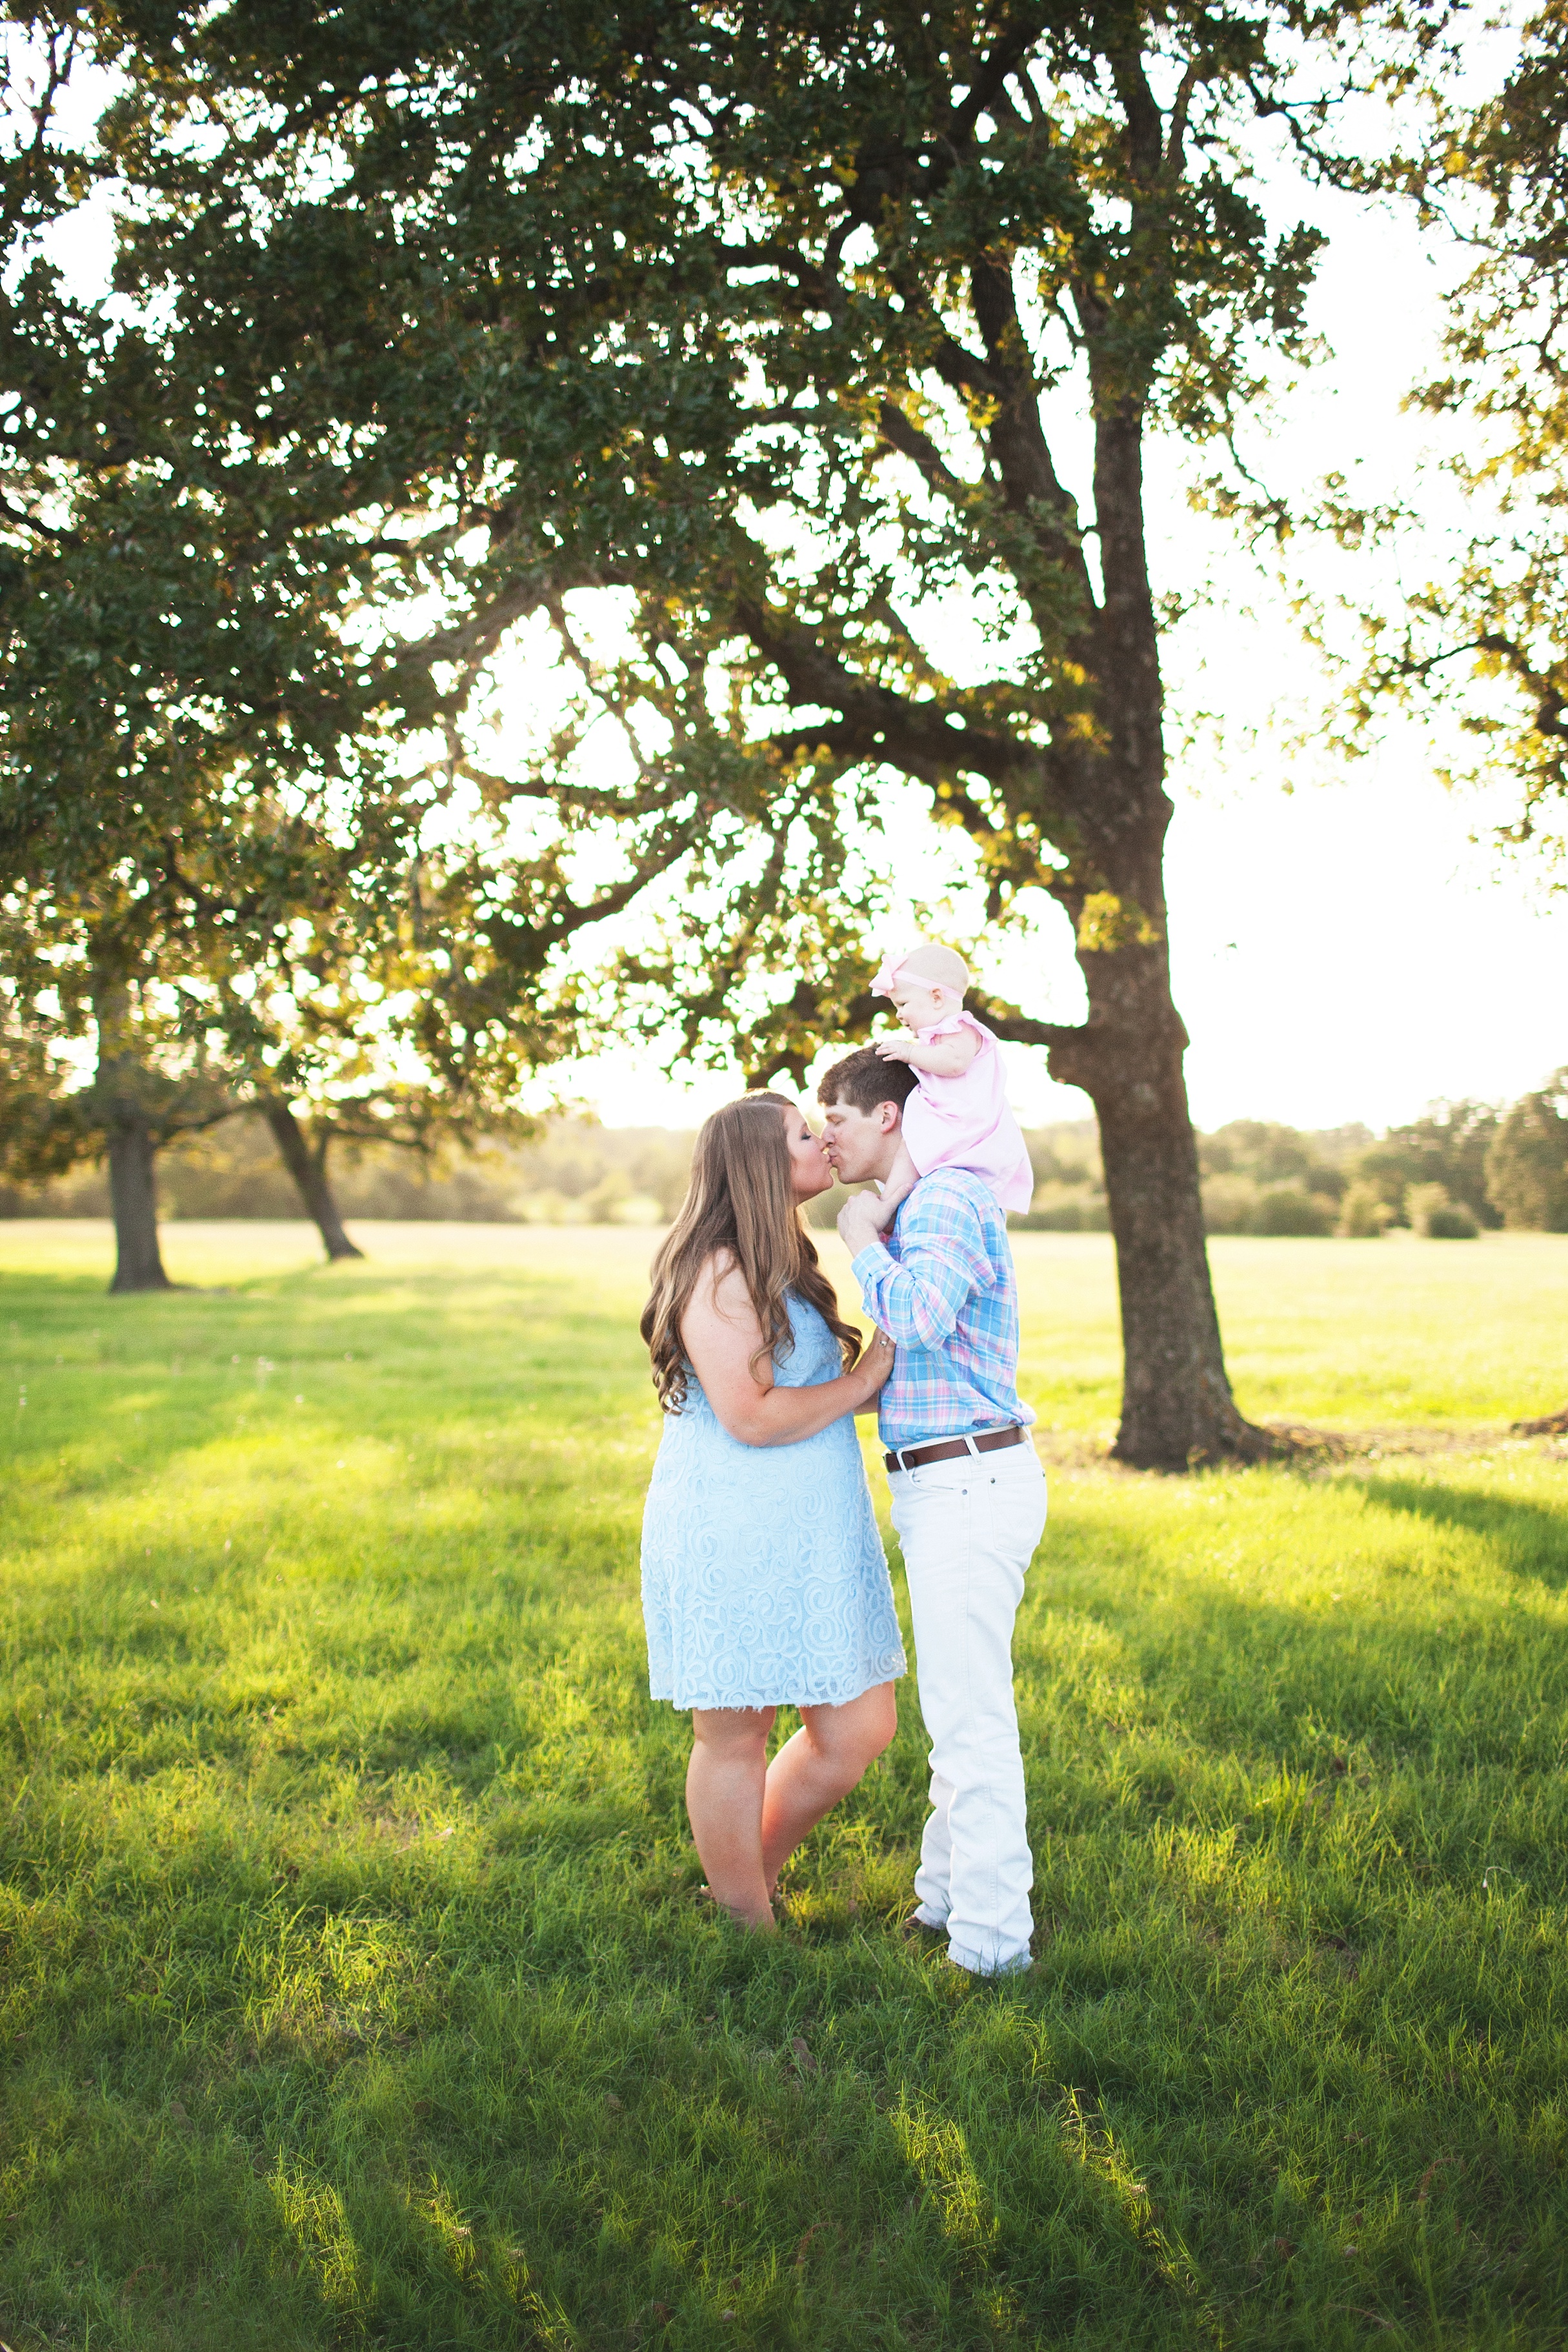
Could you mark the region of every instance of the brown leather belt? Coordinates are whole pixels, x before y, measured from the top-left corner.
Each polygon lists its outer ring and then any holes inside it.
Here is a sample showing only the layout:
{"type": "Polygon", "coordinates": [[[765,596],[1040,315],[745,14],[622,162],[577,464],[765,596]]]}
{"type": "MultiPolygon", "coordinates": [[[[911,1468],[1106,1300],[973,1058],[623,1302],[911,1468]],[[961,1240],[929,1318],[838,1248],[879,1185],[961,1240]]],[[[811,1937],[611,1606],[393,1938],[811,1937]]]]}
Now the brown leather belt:
{"type": "Polygon", "coordinates": [[[971,1454],[981,1454],[1027,1443],[1027,1430],[1022,1425],[1015,1425],[969,1437],[959,1437],[911,1449],[908,1448],[885,1453],[884,1461],[888,1471],[911,1470],[919,1466],[956,1458],[971,1454]]]}

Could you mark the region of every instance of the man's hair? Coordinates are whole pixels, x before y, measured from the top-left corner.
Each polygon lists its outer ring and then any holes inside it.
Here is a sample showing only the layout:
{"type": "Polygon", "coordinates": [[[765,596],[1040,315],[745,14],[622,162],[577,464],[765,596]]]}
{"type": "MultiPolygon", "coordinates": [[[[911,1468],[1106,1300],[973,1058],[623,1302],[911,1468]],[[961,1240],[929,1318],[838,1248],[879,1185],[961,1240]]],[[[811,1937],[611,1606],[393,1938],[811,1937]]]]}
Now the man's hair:
{"type": "Polygon", "coordinates": [[[903,1061],[881,1058],[874,1047],[867,1046],[856,1050],[829,1067],[816,1087],[818,1100],[825,1106],[844,1103],[868,1115],[883,1102],[894,1102],[901,1108],[919,1083],[918,1073],[903,1061]]]}

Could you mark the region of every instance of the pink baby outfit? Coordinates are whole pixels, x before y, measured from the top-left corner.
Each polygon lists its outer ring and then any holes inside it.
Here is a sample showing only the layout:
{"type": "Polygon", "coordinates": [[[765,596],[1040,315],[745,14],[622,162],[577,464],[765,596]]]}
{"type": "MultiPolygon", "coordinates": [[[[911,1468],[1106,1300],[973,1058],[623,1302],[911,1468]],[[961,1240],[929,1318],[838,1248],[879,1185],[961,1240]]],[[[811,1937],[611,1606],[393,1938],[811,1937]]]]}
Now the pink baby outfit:
{"type": "Polygon", "coordinates": [[[1006,1098],[1003,1066],[995,1035],[967,1011],[963,1011],[916,1034],[922,1044],[969,1027],[980,1041],[979,1050],[963,1074],[952,1077],[918,1072],[918,1088],[907,1098],[901,1133],[916,1168],[922,1177],[939,1166],[962,1167],[982,1177],[1005,1211],[1028,1211],[1034,1192],[1033,1172],[1022,1135],[1006,1098]]]}

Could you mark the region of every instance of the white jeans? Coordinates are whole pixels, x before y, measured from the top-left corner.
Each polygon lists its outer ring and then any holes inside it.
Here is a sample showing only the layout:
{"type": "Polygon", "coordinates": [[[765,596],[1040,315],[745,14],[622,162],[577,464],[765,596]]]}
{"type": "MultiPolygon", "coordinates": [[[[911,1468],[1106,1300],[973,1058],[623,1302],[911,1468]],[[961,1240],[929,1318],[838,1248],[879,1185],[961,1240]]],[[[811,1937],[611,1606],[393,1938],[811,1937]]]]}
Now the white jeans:
{"type": "Polygon", "coordinates": [[[1027,1568],[1047,1520],[1046,1480],[1032,1444],[889,1474],[892,1520],[901,1544],[911,1604],[921,1709],[931,1742],[931,1811],[915,1883],[920,1919],[948,1928],[950,1957],[971,1971],[990,1975],[1027,1963],[1033,1864],[1026,1837],[1024,1777],[1013,1688],[1012,1634],[1027,1568]]]}

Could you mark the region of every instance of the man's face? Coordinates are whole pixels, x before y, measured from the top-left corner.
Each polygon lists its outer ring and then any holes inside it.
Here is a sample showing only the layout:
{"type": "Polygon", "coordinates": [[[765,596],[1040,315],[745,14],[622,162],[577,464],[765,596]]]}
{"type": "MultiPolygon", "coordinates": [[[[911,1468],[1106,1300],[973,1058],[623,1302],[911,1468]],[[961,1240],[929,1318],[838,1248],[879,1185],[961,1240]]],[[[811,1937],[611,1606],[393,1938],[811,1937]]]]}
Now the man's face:
{"type": "Polygon", "coordinates": [[[880,1179],[888,1174],[898,1150],[901,1115],[896,1103],[882,1103],[868,1113],[842,1101],[823,1106],[822,1145],[841,1182],[853,1183],[880,1179]]]}

